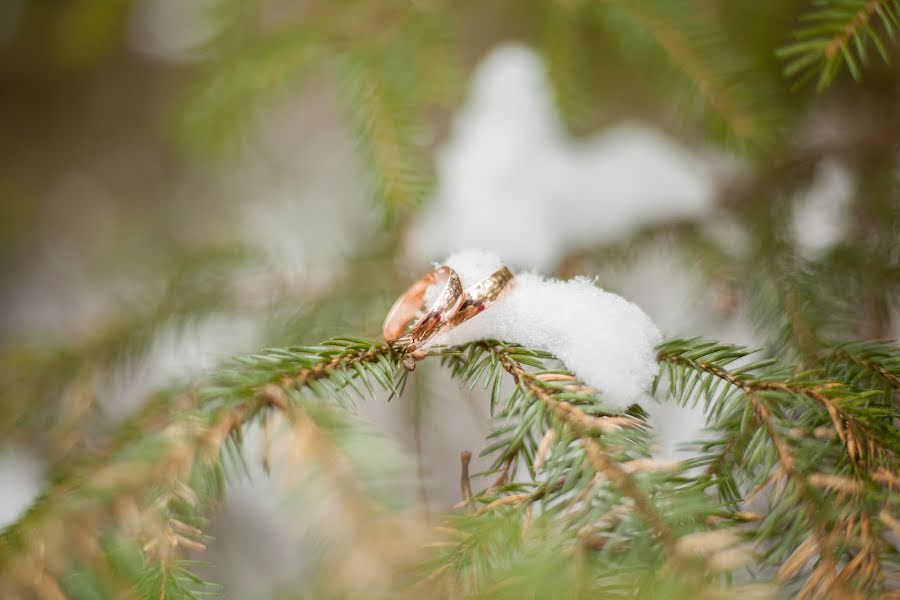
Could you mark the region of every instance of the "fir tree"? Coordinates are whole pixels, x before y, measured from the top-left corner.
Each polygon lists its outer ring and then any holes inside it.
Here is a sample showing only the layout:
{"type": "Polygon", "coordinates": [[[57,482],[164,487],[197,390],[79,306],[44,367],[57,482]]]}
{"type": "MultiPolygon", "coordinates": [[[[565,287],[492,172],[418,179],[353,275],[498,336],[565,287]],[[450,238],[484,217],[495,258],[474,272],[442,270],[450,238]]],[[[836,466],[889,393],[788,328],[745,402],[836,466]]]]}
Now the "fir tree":
{"type": "MultiPolygon", "coordinates": [[[[200,63],[182,68],[189,82],[167,106],[161,129],[180,159],[234,164],[260,115],[305,88],[325,86],[341,101],[366,177],[378,230],[328,285],[303,295],[275,277],[256,282],[266,299],[255,304],[233,288],[238,274],[265,269],[257,247],[235,243],[190,245],[155,220],[145,228],[163,231],[165,290],[154,300],[117,310],[87,337],[52,340],[8,339],[3,346],[0,435],[39,446],[50,465],[46,487],[22,515],[0,532],[0,595],[4,598],[194,598],[219,594],[215,565],[206,558],[212,520],[228,486],[250,468],[251,448],[263,436],[261,465],[286,480],[312,550],[296,581],[269,597],[426,598],[682,598],[710,597],[888,598],[900,593],[900,351],[895,340],[900,273],[900,86],[897,72],[900,5],[895,0],[625,1],[616,0],[517,3],[389,2],[307,3],[279,10],[277,3],[215,0],[216,35],[207,40],[200,63]],[[637,404],[623,413],[549,354],[497,340],[431,348],[415,361],[375,338],[379,321],[409,278],[398,266],[409,225],[434,187],[433,146],[448,116],[461,102],[473,52],[508,38],[525,40],[545,56],[557,106],[574,135],[586,134],[622,116],[642,115],[687,142],[711,141],[744,165],[718,193],[716,220],[738,224],[746,243],[721,242],[706,225],[689,219],[646,228],[626,241],[585,248],[560,264],[557,275],[590,274],[664,239],[720,291],[723,313],[744,306],[766,343],[755,349],[699,338],[666,340],[657,347],[656,401],[701,407],[709,430],[686,463],[654,459],[647,413],[637,404]],[[493,419],[481,452],[491,463],[485,473],[470,473],[470,449],[460,448],[460,504],[437,515],[417,498],[408,458],[356,414],[359,405],[415,395],[417,411],[435,394],[437,370],[446,370],[464,391],[482,389],[493,419]],[[152,334],[167,324],[182,327],[219,311],[265,313],[267,349],[235,357],[209,372],[154,391],[121,423],[103,412],[99,382],[152,346],[152,334]],[[857,177],[844,238],[816,253],[805,252],[791,216],[823,160],[839,159],[857,177]]],[[[66,89],[68,73],[109,75],[136,3],[80,0],[62,8],[20,3],[0,75],[25,100],[66,89]]],[[[15,190],[1,204],[10,217],[0,249],[10,264],[22,255],[15,190]]],[[[26,102],[7,109],[40,118],[43,106],[26,102]]]]}

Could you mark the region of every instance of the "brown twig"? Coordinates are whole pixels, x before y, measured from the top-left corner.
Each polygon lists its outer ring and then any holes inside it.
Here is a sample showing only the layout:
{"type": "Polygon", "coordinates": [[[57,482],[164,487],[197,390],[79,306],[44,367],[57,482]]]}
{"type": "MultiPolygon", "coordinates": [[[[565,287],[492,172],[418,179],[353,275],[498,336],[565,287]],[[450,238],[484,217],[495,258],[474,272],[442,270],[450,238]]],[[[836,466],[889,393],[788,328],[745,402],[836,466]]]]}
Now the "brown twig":
{"type": "Polygon", "coordinates": [[[472,453],[468,451],[462,451],[460,455],[461,467],[461,477],[460,481],[462,502],[467,503],[472,498],[473,494],[470,478],[469,469],[470,461],[472,457],[472,453]]]}
{"type": "Polygon", "coordinates": [[[864,7],[857,12],[851,20],[839,33],[835,34],[825,47],[825,54],[829,59],[833,59],[839,55],[847,45],[850,39],[857,35],[862,28],[866,27],[869,21],[876,11],[888,3],[888,0],[870,0],[864,7]]]}
{"type": "Polygon", "coordinates": [[[340,368],[344,368],[355,363],[371,362],[382,356],[389,354],[393,350],[386,344],[378,344],[363,352],[352,350],[337,355],[328,361],[301,370],[294,375],[283,377],[280,382],[285,389],[304,387],[308,382],[326,377],[330,373],[340,368]]]}
{"type": "Polygon", "coordinates": [[[488,488],[489,491],[494,491],[506,484],[509,480],[509,476],[514,460],[513,458],[509,458],[504,463],[504,465],[499,475],[491,484],[488,488]]]}
{"type": "Polygon", "coordinates": [[[555,440],[555,430],[551,428],[547,430],[547,431],[541,440],[537,451],[534,458],[533,466],[533,470],[536,474],[543,469],[548,451],[555,440]]]}

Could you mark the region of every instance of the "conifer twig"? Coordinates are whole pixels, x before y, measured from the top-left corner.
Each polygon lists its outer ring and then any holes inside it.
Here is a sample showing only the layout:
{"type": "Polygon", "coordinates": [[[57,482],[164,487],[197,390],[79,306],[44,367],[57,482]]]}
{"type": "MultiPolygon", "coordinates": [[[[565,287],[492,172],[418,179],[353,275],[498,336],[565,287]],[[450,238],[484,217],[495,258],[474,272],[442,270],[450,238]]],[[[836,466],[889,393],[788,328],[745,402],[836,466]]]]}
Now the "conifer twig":
{"type": "MultiPolygon", "coordinates": [[[[804,554],[812,550],[819,556],[820,564],[806,582],[800,595],[815,597],[846,591],[850,573],[866,568],[867,581],[881,581],[883,577],[878,552],[879,542],[872,534],[870,512],[861,498],[847,506],[847,510],[854,510],[859,514],[851,519],[841,515],[830,532],[812,490],[816,486],[858,496],[863,491],[862,479],[871,479],[872,461],[867,460],[861,452],[865,447],[872,456],[877,451],[884,461],[895,456],[891,449],[883,445],[877,434],[853,413],[846,410],[831,397],[832,390],[843,391],[847,389],[845,384],[837,382],[774,381],[770,378],[750,375],[754,367],[750,366],[731,373],[719,365],[747,353],[723,346],[677,341],[663,346],[658,357],[661,362],[684,366],[696,372],[709,375],[740,391],[748,400],[758,421],[763,427],[777,454],[779,467],[747,497],[747,501],[767,483],[783,475],[794,484],[804,512],[813,531],[807,542],[796,548],[791,558],[783,564],[780,571],[783,577],[791,576],[813,556],[804,554]],[[797,467],[797,460],[777,428],[765,394],[780,393],[803,396],[824,407],[851,463],[856,466],[851,478],[820,473],[805,474],[797,467]],[[858,517],[863,548],[838,574],[837,569],[840,564],[832,546],[841,524],[845,523],[849,532],[858,517]],[[856,439],[859,432],[867,437],[865,444],[856,439]]],[[[747,428],[742,428],[724,446],[708,472],[717,474],[722,462],[747,428]]],[[[678,384],[694,391],[700,381],[690,384],[682,378],[678,384]]],[[[710,395],[715,387],[705,383],[699,389],[710,395]]]]}
{"type": "MultiPolygon", "coordinates": [[[[212,394],[201,388],[188,394],[178,394],[155,401],[123,427],[123,431],[107,449],[57,480],[21,518],[0,533],[0,570],[13,571],[18,569],[33,570],[33,555],[37,552],[44,553],[51,544],[50,536],[61,535],[57,524],[71,521],[66,515],[71,513],[88,518],[105,514],[103,506],[124,497],[131,497],[150,486],[184,477],[198,456],[217,457],[226,440],[268,406],[284,412],[288,409],[283,390],[304,388],[334,377],[336,386],[354,385],[350,378],[366,371],[363,366],[386,358],[393,352],[388,345],[338,338],[321,347],[288,352],[276,357],[250,358],[244,361],[250,370],[236,379],[233,372],[225,370],[225,379],[211,383],[212,394]],[[192,419],[176,421],[167,425],[161,434],[169,445],[150,463],[133,465],[115,460],[116,456],[152,429],[151,425],[172,406],[171,398],[187,400],[176,405],[197,415],[192,419]],[[247,399],[222,404],[222,389],[246,390],[247,399]],[[210,410],[208,424],[203,423],[205,410],[210,410]],[[73,500],[73,494],[82,499],[83,505],[73,500]],[[354,368],[353,375],[341,374],[354,368]]],[[[373,367],[371,373],[383,387],[391,387],[390,381],[373,367]]],[[[36,581],[33,576],[24,576],[23,581],[36,581]]]]}
{"type": "Polygon", "coordinates": [[[868,0],[855,14],[844,27],[829,40],[825,48],[825,54],[829,59],[833,59],[843,52],[850,41],[853,37],[859,34],[876,12],[881,10],[891,0],[868,0]]]}
{"type": "Polygon", "coordinates": [[[794,42],[779,49],[777,54],[788,61],[784,70],[787,75],[800,75],[802,80],[811,76],[817,67],[819,71],[818,85],[821,90],[833,81],[841,65],[846,64],[853,78],[859,80],[862,76],[862,67],[868,60],[867,45],[871,44],[886,63],[891,59],[883,39],[885,32],[892,40],[899,26],[900,8],[895,0],[821,0],[801,18],[808,24],[794,32],[794,42]],[[884,32],[876,31],[875,16],[879,18],[884,32]]]}
{"type": "Polygon", "coordinates": [[[526,388],[548,408],[579,437],[596,472],[605,474],[620,490],[635,503],[635,507],[654,532],[665,549],[674,560],[678,558],[672,531],[655,509],[647,496],[640,490],[631,477],[610,458],[592,435],[596,430],[594,419],[570,403],[558,400],[546,390],[540,379],[528,372],[505,352],[498,352],[498,359],[505,369],[518,383],[526,388]]]}
{"type": "Polygon", "coordinates": [[[870,444],[888,452],[868,429],[855,415],[844,410],[823,392],[827,390],[844,388],[844,384],[839,382],[824,382],[809,386],[788,382],[757,381],[742,377],[736,376],[713,364],[687,358],[678,354],[659,354],[658,359],[665,362],[680,363],[710,374],[743,391],[748,397],[757,392],[778,391],[804,395],[817,401],[826,409],[840,439],[847,447],[848,453],[854,461],[858,460],[857,451],[852,438],[848,438],[846,431],[841,422],[842,419],[857,426],[860,430],[870,435],[870,444]]]}
{"type": "Polygon", "coordinates": [[[813,529],[812,538],[821,560],[822,577],[825,588],[824,593],[828,593],[835,576],[837,561],[831,549],[826,528],[819,518],[818,509],[814,501],[809,495],[809,480],[796,469],[796,462],[786,443],[777,430],[773,421],[771,413],[765,402],[754,392],[749,392],[748,397],[760,422],[764,427],[776,450],[782,470],[788,478],[792,480],[802,500],[802,504],[808,520],[813,529]]]}
{"type": "Polygon", "coordinates": [[[689,40],[679,31],[639,3],[614,0],[604,0],[604,3],[614,3],[634,18],[678,67],[714,111],[731,129],[738,138],[751,140],[758,132],[755,117],[737,104],[727,89],[711,71],[704,59],[690,44],[689,40]]]}
{"type": "Polygon", "coordinates": [[[472,453],[468,451],[462,451],[460,455],[461,469],[461,477],[460,481],[462,502],[467,503],[473,495],[469,472],[469,465],[472,457],[472,453]]]}
{"type": "Polygon", "coordinates": [[[888,369],[885,365],[881,364],[872,358],[864,356],[861,352],[852,351],[851,348],[855,349],[861,345],[857,343],[853,345],[842,345],[826,355],[826,357],[835,357],[856,365],[887,382],[894,391],[900,392],[900,376],[888,369]]]}

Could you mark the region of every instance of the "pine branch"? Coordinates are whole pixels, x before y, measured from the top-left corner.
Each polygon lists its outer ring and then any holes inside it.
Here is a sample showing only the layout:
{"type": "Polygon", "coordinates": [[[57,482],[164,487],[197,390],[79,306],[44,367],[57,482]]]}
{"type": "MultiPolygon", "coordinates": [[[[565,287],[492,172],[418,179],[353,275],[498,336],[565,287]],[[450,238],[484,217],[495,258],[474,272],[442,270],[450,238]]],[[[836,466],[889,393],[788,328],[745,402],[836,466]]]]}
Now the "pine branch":
{"type": "MultiPolygon", "coordinates": [[[[563,369],[548,368],[553,356],[493,341],[434,351],[466,386],[490,388],[492,413],[504,417],[485,452],[497,456],[491,471],[499,476],[485,491],[471,495],[471,477],[463,476],[465,504],[481,507],[451,520],[452,540],[428,562],[434,570],[419,585],[463,586],[474,593],[494,593],[501,581],[530,582],[534,546],[544,547],[543,566],[568,561],[561,586],[581,595],[634,593],[634,573],[645,573],[645,585],[690,590],[716,575],[752,562],[756,551],[742,542],[747,533],[766,543],[766,555],[780,567],[780,577],[801,596],[818,597],[843,591],[879,589],[891,551],[881,536],[893,524],[890,473],[896,470],[896,430],[882,426],[897,416],[884,407],[856,405],[875,393],[783,369],[770,360],[735,368],[725,367],[749,354],[742,348],[678,339],[659,348],[674,399],[684,403],[706,397],[706,408],[723,436],[711,445],[731,457],[711,472],[721,487],[734,476],[734,497],[749,498],[772,485],[769,514],[716,505],[705,491],[707,478],[690,478],[682,467],[650,459],[642,420],[608,412],[597,392],[563,369]],[[501,398],[503,374],[511,375],[515,386],[505,401],[501,398]],[[527,467],[531,479],[516,480],[520,465],[527,467]],[[839,439],[845,459],[836,454],[830,437],[839,439]],[[793,510],[798,502],[804,514],[798,521],[793,510]],[[742,493],[741,485],[751,483],[757,489],[742,493]],[[811,559],[816,567],[801,577],[811,559]]],[[[0,539],[0,561],[14,590],[56,585],[64,594],[73,581],[65,577],[71,539],[89,547],[87,568],[98,573],[116,570],[98,541],[111,510],[123,529],[122,506],[136,506],[142,527],[130,534],[145,547],[137,556],[152,557],[115,586],[190,598],[195,581],[180,561],[177,548],[203,548],[201,517],[221,493],[226,458],[239,462],[242,430],[265,415],[280,414],[291,425],[285,434],[290,460],[318,467],[342,508],[343,534],[329,527],[328,572],[335,586],[351,593],[361,585],[385,585],[409,558],[417,528],[385,517],[374,492],[361,487],[359,474],[347,468],[339,440],[343,418],[304,399],[310,393],[348,407],[354,403],[347,391],[373,396],[372,382],[398,394],[408,370],[394,383],[401,359],[385,345],[342,337],[317,347],[274,349],[241,358],[189,392],[173,393],[126,428],[119,445],[78,470],[78,478],[64,479],[0,539]],[[366,582],[338,565],[369,561],[373,567],[366,582]],[[40,551],[53,553],[56,563],[43,565],[40,551]],[[159,420],[166,424],[158,434],[150,423],[159,420]]],[[[870,347],[866,359],[887,367],[891,353],[875,355],[870,347]]]]}
{"type": "MultiPolygon", "coordinates": [[[[855,461],[867,458],[859,453],[871,448],[874,453],[892,455],[896,453],[895,445],[883,438],[880,432],[874,432],[861,416],[844,408],[839,401],[853,394],[844,383],[836,381],[806,381],[794,378],[783,381],[772,381],[748,375],[751,370],[746,367],[741,368],[738,374],[730,373],[717,363],[723,356],[729,359],[746,357],[750,353],[734,346],[717,346],[712,343],[703,343],[696,340],[685,340],[664,345],[658,357],[660,361],[682,364],[714,376],[740,390],[752,400],[753,395],[762,392],[782,392],[805,396],[818,402],[827,412],[838,436],[846,447],[849,457],[855,461]],[[693,343],[697,343],[697,349],[693,352],[681,353],[693,343]],[[857,439],[854,430],[862,433],[863,439],[857,439]]],[[[766,361],[753,366],[757,367],[772,366],[766,361]]]]}
{"type": "Polygon", "coordinates": [[[710,112],[733,138],[743,142],[759,142],[764,134],[764,122],[771,119],[765,114],[772,105],[766,106],[751,96],[765,88],[759,80],[752,88],[746,85],[748,78],[755,75],[747,67],[735,43],[720,36],[721,24],[700,18],[702,11],[688,2],[672,3],[666,2],[640,3],[605,0],[597,6],[600,17],[620,15],[625,18],[614,20],[609,27],[611,36],[619,36],[634,31],[623,44],[634,44],[636,39],[646,37],[696,93],[710,112]]]}
{"type": "Polygon", "coordinates": [[[409,65],[399,61],[384,50],[371,49],[367,52],[346,52],[339,64],[344,97],[351,115],[358,144],[367,164],[367,174],[372,185],[374,197],[382,208],[385,218],[406,213],[418,206],[424,196],[427,169],[422,162],[423,153],[417,141],[415,123],[416,107],[406,92],[408,88],[407,82],[391,80],[408,69],[409,65]]]}
{"type": "Polygon", "coordinates": [[[248,43],[219,61],[201,81],[191,87],[181,100],[172,117],[174,134],[185,147],[206,152],[217,151],[232,147],[252,120],[247,117],[257,113],[262,106],[297,83],[316,62],[324,50],[322,37],[307,27],[298,27],[248,43]]]}
{"type": "Polygon", "coordinates": [[[807,23],[792,35],[796,41],[779,49],[777,55],[787,62],[783,72],[789,76],[798,76],[800,83],[818,74],[818,88],[823,89],[832,83],[845,64],[855,80],[862,79],[862,69],[869,61],[869,48],[874,47],[885,62],[890,63],[890,55],[885,44],[885,37],[892,41],[900,27],[900,3],[895,0],[817,0],[814,5],[801,19],[807,23]]]}
{"type": "Polygon", "coordinates": [[[731,128],[739,138],[752,138],[756,133],[755,119],[749,111],[744,111],[725,88],[721,85],[701,57],[694,52],[688,43],[677,31],[655,20],[650,12],[641,10],[635,5],[630,6],[638,19],[644,23],[648,31],[660,45],[682,69],[700,93],[706,98],[710,105],[731,128]]]}
{"type": "MultiPolygon", "coordinates": [[[[19,434],[54,450],[61,437],[67,437],[67,443],[79,448],[90,447],[95,440],[82,436],[98,418],[98,392],[91,383],[98,372],[106,373],[128,362],[147,350],[154,333],[169,326],[181,327],[193,318],[213,311],[234,308],[230,301],[223,307],[223,300],[233,293],[233,270],[246,265],[251,253],[245,248],[220,248],[186,249],[173,242],[167,245],[167,259],[178,265],[161,286],[165,291],[157,302],[134,307],[126,313],[110,315],[92,327],[90,335],[66,342],[50,349],[43,345],[17,343],[3,349],[0,374],[0,439],[19,434]],[[90,403],[91,407],[80,407],[74,412],[67,402],[90,403]],[[71,418],[72,411],[89,421],[85,424],[71,418]]],[[[52,462],[56,457],[51,450],[48,457],[52,462]]]]}
{"type": "Polygon", "coordinates": [[[231,444],[235,444],[242,428],[266,409],[286,410],[283,392],[302,389],[348,404],[353,404],[345,389],[349,387],[361,395],[375,395],[371,379],[384,389],[399,393],[392,380],[399,366],[389,346],[351,338],[337,338],[320,346],[275,349],[237,359],[235,363],[212,376],[208,382],[188,393],[174,393],[165,401],[157,401],[125,426],[110,448],[57,480],[21,519],[4,530],[0,539],[0,566],[6,571],[20,573],[14,580],[29,585],[40,580],[42,569],[35,553],[53,550],[59,558],[66,557],[66,539],[77,534],[59,529],[59,524],[73,521],[88,538],[101,530],[110,508],[124,501],[139,503],[142,493],[162,485],[182,486],[197,465],[206,465],[208,481],[222,481],[215,473],[220,470],[220,454],[231,444]],[[168,424],[158,434],[154,434],[152,422],[164,417],[168,424]],[[356,384],[362,381],[368,394],[356,384]],[[177,413],[168,413],[166,409],[177,409],[177,413]]]}
{"type": "Polygon", "coordinates": [[[297,480],[297,492],[306,496],[312,508],[322,503],[324,491],[335,517],[324,522],[310,524],[308,535],[316,535],[318,544],[325,555],[318,570],[326,570],[330,589],[338,590],[351,597],[373,593],[377,587],[388,588],[397,573],[409,564],[423,536],[419,512],[395,509],[403,505],[401,487],[387,485],[387,473],[394,465],[375,464],[376,473],[361,473],[354,461],[360,458],[371,460],[371,455],[378,450],[371,437],[361,444],[359,434],[352,432],[351,444],[361,456],[356,458],[341,443],[346,436],[341,434],[353,424],[346,417],[326,406],[304,405],[294,392],[288,392],[272,385],[270,389],[290,427],[285,443],[288,472],[305,474],[297,480]],[[322,491],[309,475],[326,485],[322,491]],[[386,489],[372,489],[369,482],[386,489]],[[360,565],[365,565],[365,572],[360,572],[360,565]]]}
{"type": "MultiPolygon", "coordinates": [[[[543,538],[540,543],[561,544],[575,544],[576,552],[604,552],[601,580],[611,582],[626,573],[658,571],[662,564],[675,565],[678,575],[669,585],[697,585],[704,568],[712,572],[733,570],[750,559],[749,549],[737,550],[740,537],[718,529],[734,562],[713,560],[709,544],[702,541],[712,515],[723,512],[709,504],[709,497],[683,484],[678,466],[649,458],[645,452],[646,434],[641,420],[627,415],[608,414],[594,390],[566,371],[545,366],[551,355],[491,341],[458,348],[434,350],[466,386],[474,387],[481,379],[491,391],[492,413],[501,408],[499,379],[505,371],[516,384],[499,415],[506,422],[489,436],[497,439],[481,453],[497,455],[491,471],[499,474],[498,480],[460,505],[483,504],[468,517],[473,523],[453,521],[455,531],[471,531],[459,545],[451,544],[449,553],[429,565],[443,574],[436,577],[448,585],[454,581],[468,582],[466,571],[492,552],[493,543],[469,545],[472,536],[482,536],[479,518],[489,530],[496,517],[510,527],[514,526],[495,514],[517,513],[522,531],[537,528],[554,541],[543,538]],[[621,547],[621,540],[649,540],[643,549],[621,547]],[[532,479],[516,482],[517,466],[524,463],[532,479]],[[539,518],[531,511],[539,503],[539,518]]],[[[476,583],[463,583],[473,593],[486,593],[489,574],[477,572],[470,573],[476,583]]],[[[573,580],[561,585],[582,589],[593,585],[576,573],[569,573],[573,580]]],[[[503,544],[525,543],[506,539],[503,544]]]]}
{"type": "Polygon", "coordinates": [[[844,379],[854,384],[863,379],[873,379],[881,381],[895,392],[900,392],[900,353],[895,346],[887,342],[868,341],[841,344],[826,352],[823,359],[829,372],[833,372],[842,375],[844,379]]]}
{"type": "Polygon", "coordinates": [[[597,473],[605,475],[628,497],[634,502],[637,510],[647,522],[671,557],[676,559],[674,538],[670,528],[656,511],[648,498],[637,486],[629,475],[619,467],[601,447],[593,436],[597,431],[596,418],[589,416],[568,402],[558,399],[555,394],[547,389],[546,383],[526,371],[522,364],[514,360],[508,352],[500,352],[498,356],[499,361],[516,382],[526,388],[548,408],[581,440],[590,461],[597,473]]]}
{"type": "Polygon", "coordinates": [[[748,392],[748,396],[759,421],[763,426],[777,452],[782,470],[794,484],[799,493],[807,520],[813,529],[812,538],[821,562],[817,570],[813,572],[803,590],[809,593],[800,593],[801,597],[821,597],[835,592],[841,594],[847,593],[842,587],[835,586],[837,561],[829,542],[826,526],[821,520],[818,504],[811,491],[811,485],[808,479],[797,470],[797,461],[778,431],[773,420],[770,409],[756,392],[748,392]]]}
{"type": "MultiPolygon", "coordinates": [[[[208,420],[193,418],[182,419],[169,425],[159,438],[147,440],[136,448],[136,456],[127,455],[100,467],[55,505],[43,506],[40,520],[34,517],[34,511],[28,512],[32,517],[28,523],[19,522],[14,529],[15,537],[10,537],[10,530],[5,530],[0,548],[0,563],[13,588],[6,593],[40,588],[45,580],[58,578],[65,572],[74,551],[87,548],[89,557],[97,553],[97,544],[91,540],[104,530],[105,521],[126,506],[139,506],[140,496],[160,487],[179,486],[189,475],[195,464],[208,464],[215,461],[226,440],[262,407],[260,403],[254,403],[221,409],[210,415],[208,420]],[[147,445],[156,451],[152,461],[146,459],[147,445]],[[42,558],[45,552],[54,556],[54,563],[47,564],[42,558]]],[[[167,562],[163,560],[148,570],[139,588],[175,591],[180,589],[177,580],[167,580],[169,572],[163,567],[167,562]]],[[[159,548],[163,558],[168,556],[168,548],[159,548]]]]}
{"type": "MultiPolygon", "coordinates": [[[[814,556],[820,560],[799,591],[802,596],[823,597],[849,587],[882,586],[881,553],[887,551],[873,528],[873,506],[891,503],[890,493],[869,492],[879,468],[897,469],[898,435],[892,421],[896,418],[894,411],[867,403],[872,392],[853,390],[847,383],[817,379],[814,373],[795,375],[768,359],[727,371],[726,366],[751,354],[742,348],[692,340],[676,340],[660,346],[659,359],[666,367],[670,395],[681,403],[705,397],[707,417],[723,433],[724,439],[706,446],[721,448],[711,457],[704,458],[722,491],[734,502],[751,499],[762,490],[786,477],[791,483],[814,534],[780,561],[782,578],[790,581],[814,556]],[[777,458],[775,468],[767,461],[759,431],[748,425],[747,409],[748,404],[777,458]],[[749,481],[754,469],[766,477],[744,496],[734,479],[735,472],[749,481]],[[850,533],[858,528],[861,544],[860,550],[845,563],[832,549],[837,546],[845,553],[853,544],[850,533]],[[842,511],[823,510],[822,493],[837,493],[842,511]],[[828,437],[838,438],[844,456],[829,457],[828,437]],[[818,454],[818,461],[800,460],[798,452],[818,454]],[[809,430],[825,442],[806,442],[809,430]],[[793,422],[786,438],[783,433],[786,422],[793,422]],[[818,415],[823,409],[829,428],[818,415]],[[773,409],[786,413],[778,416],[773,409]],[[833,474],[822,472],[833,468],[833,474]]],[[[784,496],[776,490],[770,519],[782,519],[788,515],[784,496]]],[[[774,529],[758,531],[770,537],[774,529]]]]}
{"type": "Polygon", "coordinates": [[[598,36],[591,35],[589,5],[583,4],[572,4],[546,3],[537,18],[540,29],[540,41],[542,53],[546,62],[548,79],[553,89],[556,103],[561,115],[576,133],[590,130],[590,124],[602,111],[605,94],[601,93],[602,79],[584,76],[588,73],[593,73],[598,36]]]}

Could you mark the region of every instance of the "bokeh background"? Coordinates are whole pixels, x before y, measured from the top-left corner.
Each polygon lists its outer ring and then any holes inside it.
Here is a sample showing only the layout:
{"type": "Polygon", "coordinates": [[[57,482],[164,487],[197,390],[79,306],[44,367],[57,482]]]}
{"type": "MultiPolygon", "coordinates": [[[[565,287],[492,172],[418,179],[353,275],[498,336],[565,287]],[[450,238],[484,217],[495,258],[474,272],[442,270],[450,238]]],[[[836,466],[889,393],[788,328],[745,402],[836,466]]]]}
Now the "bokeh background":
{"type": "MultiPolygon", "coordinates": [[[[896,66],[873,53],[858,82],[847,65],[808,63],[804,68],[829,72],[827,90],[790,72],[776,52],[793,40],[807,1],[492,2],[256,0],[5,0],[0,3],[0,386],[0,526],[15,520],[48,479],[81,453],[95,448],[154,391],[197,376],[232,355],[266,346],[316,342],[334,334],[378,338],[381,320],[396,295],[431,264],[459,249],[478,248],[496,252],[513,268],[562,277],[585,275],[640,305],[668,336],[703,336],[750,346],[769,344],[792,357],[830,335],[897,339],[900,238],[898,162],[900,80],[896,66]]],[[[438,512],[459,500],[459,451],[483,448],[488,412],[481,394],[462,392],[441,370],[424,368],[404,397],[387,404],[364,404],[360,412],[408,454],[420,501],[438,512]]],[[[302,545],[279,525],[284,508],[267,476],[251,459],[248,477],[232,483],[214,524],[210,556],[228,598],[260,597],[303,565],[302,545]]],[[[682,443],[701,435],[702,414],[647,400],[662,456],[676,456],[682,443]]],[[[898,51],[885,37],[887,58],[898,51]]]]}

